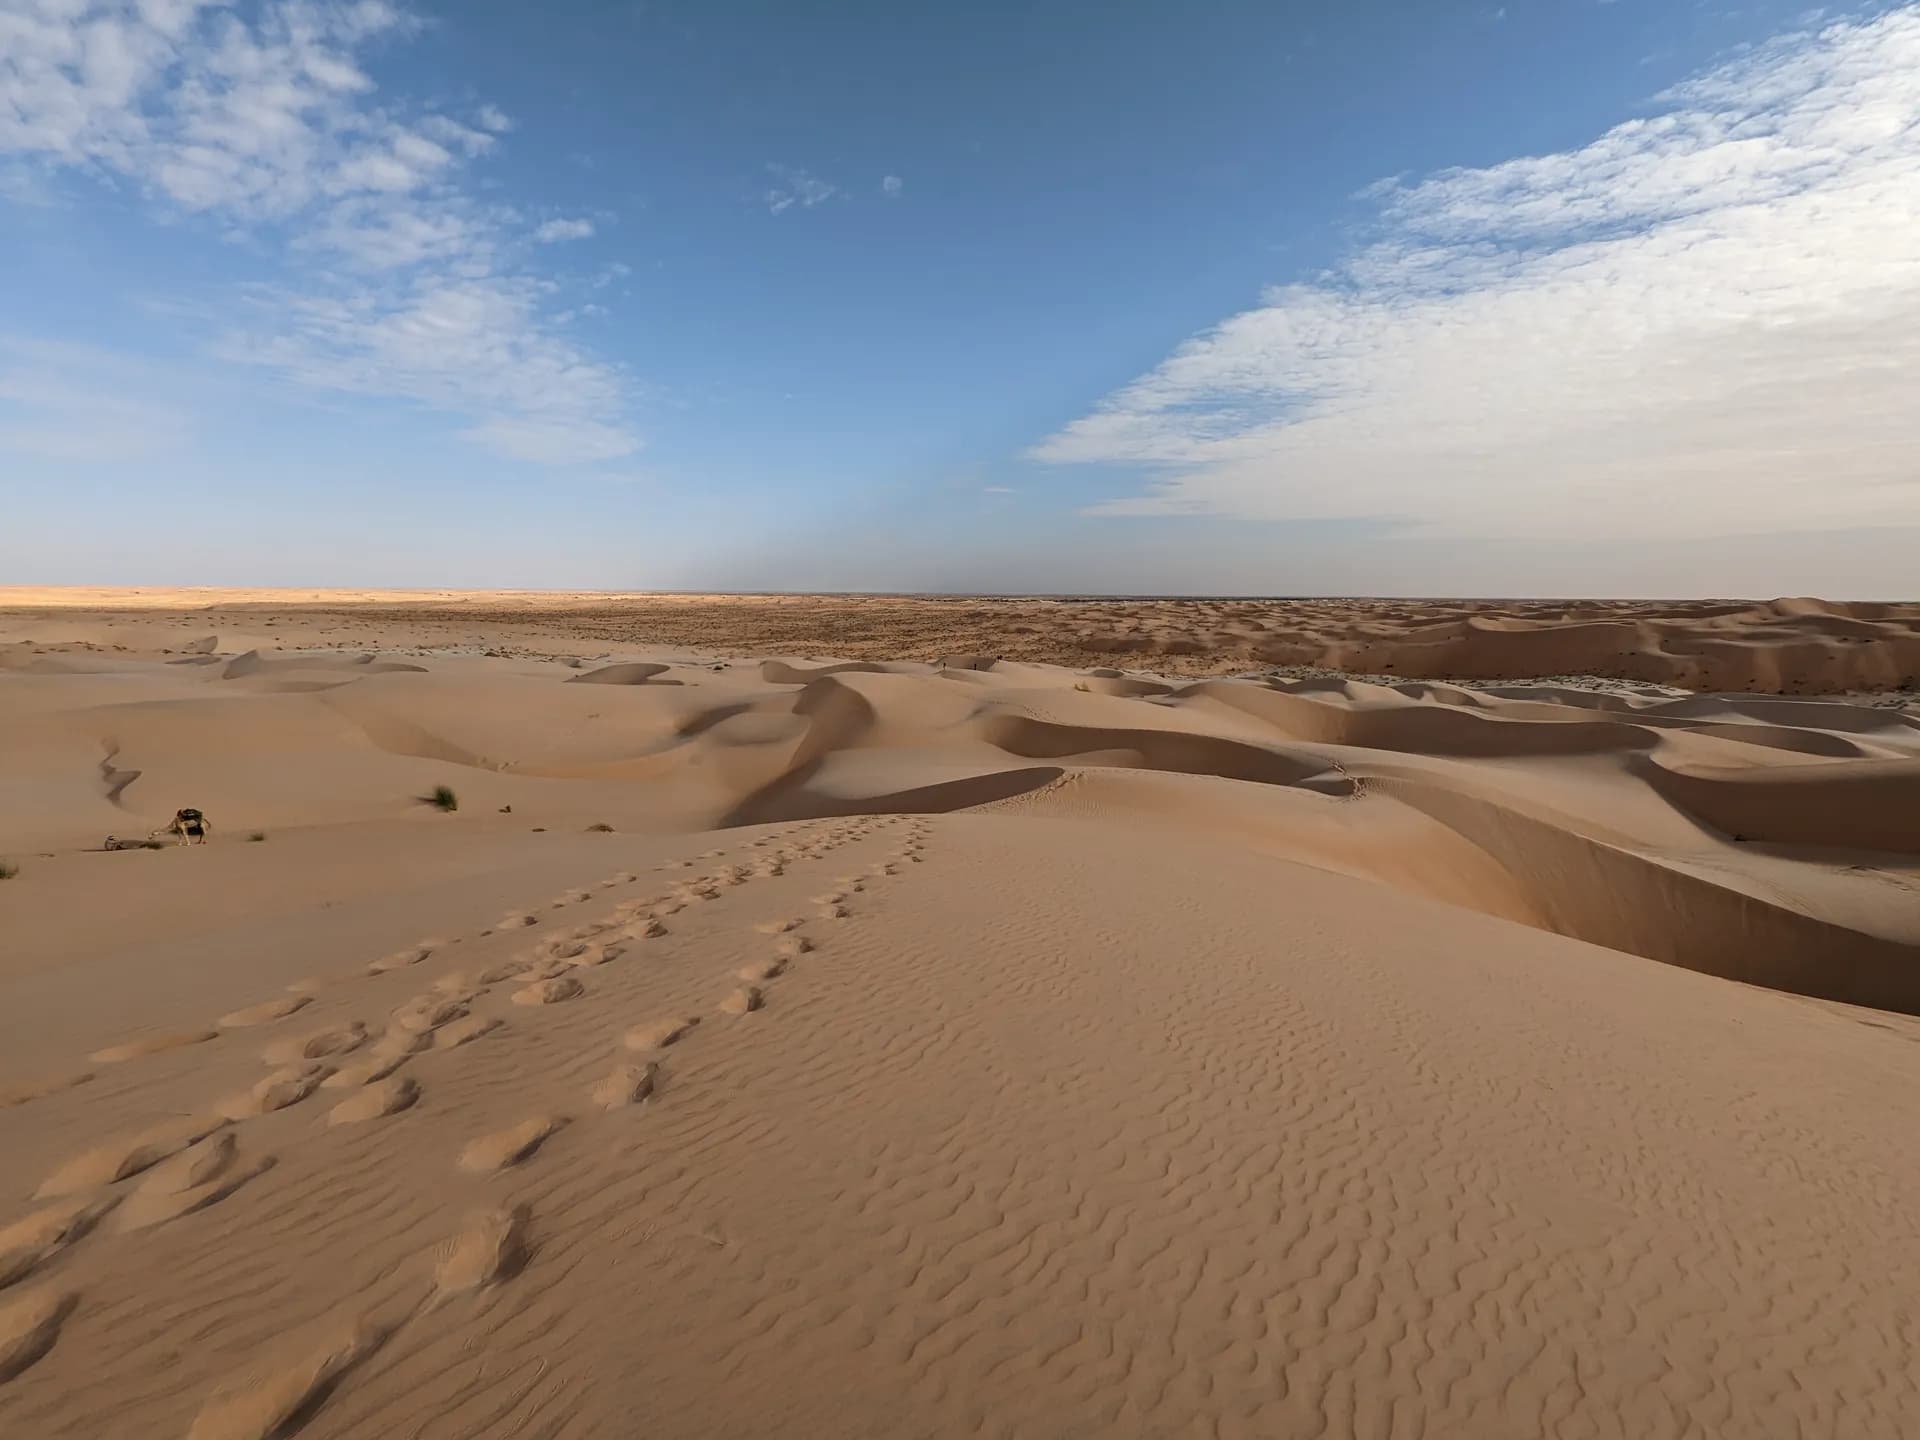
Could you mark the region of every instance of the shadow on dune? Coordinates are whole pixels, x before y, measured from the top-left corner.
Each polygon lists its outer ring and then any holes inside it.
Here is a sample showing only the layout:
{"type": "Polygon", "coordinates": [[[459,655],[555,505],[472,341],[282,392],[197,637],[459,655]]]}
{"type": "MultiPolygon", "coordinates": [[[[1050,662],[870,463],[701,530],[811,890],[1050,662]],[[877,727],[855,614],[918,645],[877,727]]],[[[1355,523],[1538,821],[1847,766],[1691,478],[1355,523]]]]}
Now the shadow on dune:
{"type": "Polygon", "coordinates": [[[660,681],[655,678],[667,672],[671,667],[665,664],[637,662],[612,664],[570,677],[564,684],[598,684],[621,685],[658,684],[677,685],[683,683],[677,680],[660,681]]]}
{"type": "Polygon", "coordinates": [[[979,736],[1001,749],[1024,758],[1065,759],[1092,765],[1117,765],[1278,785],[1295,785],[1326,773],[1325,762],[1299,758],[1240,741],[1177,730],[1136,730],[1060,724],[1018,715],[1002,714],[987,717],[979,723],[979,736]]]}
{"type": "Polygon", "coordinates": [[[1907,760],[1865,761],[1845,766],[1797,765],[1762,770],[1709,773],[1683,771],[1649,760],[1635,769],[1640,778],[1677,809],[1735,840],[1920,854],[1920,769],[1907,760]]]}
{"type": "Polygon", "coordinates": [[[1302,696],[1248,684],[1203,683],[1186,692],[1216,700],[1271,726],[1292,740],[1447,756],[1480,757],[1599,754],[1652,749],[1658,738],[1639,726],[1612,720],[1592,720],[1570,711],[1543,724],[1544,715],[1530,719],[1503,719],[1453,707],[1424,706],[1389,709],[1356,709],[1318,702],[1302,696]]]}
{"type": "Polygon", "coordinates": [[[816,776],[823,762],[817,762],[787,774],[743,801],[718,822],[721,828],[858,814],[915,813],[922,814],[945,813],[1000,802],[1043,789],[1067,774],[1061,767],[1039,766],[996,771],[892,792],[867,795],[841,795],[810,789],[808,782],[816,776]]]}
{"type": "Polygon", "coordinates": [[[1513,877],[1548,930],[1717,976],[1785,991],[1920,1014],[1920,949],[1834,924],[1596,839],[1436,785],[1399,779],[1374,782],[1381,791],[1439,821],[1486,852],[1513,877]]]}

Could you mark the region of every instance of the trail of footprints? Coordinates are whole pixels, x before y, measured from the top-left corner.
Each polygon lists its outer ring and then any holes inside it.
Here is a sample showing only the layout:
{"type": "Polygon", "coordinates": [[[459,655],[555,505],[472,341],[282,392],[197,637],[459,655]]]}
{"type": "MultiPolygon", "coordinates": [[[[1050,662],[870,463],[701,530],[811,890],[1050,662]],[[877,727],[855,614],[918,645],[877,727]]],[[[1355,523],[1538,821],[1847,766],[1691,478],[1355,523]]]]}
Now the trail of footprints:
{"type": "MultiPolygon", "coordinates": [[[[922,861],[929,825],[925,818],[884,816],[791,825],[750,841],[741,860],[718,848],[654,868],[670,872],[712,866],[655,896],[618,903],[607,917],[543,937],[531,950],[473,975],[449,974],[393,1010],[378,1036],[360,1019],[331,1023],[275,1039],[259,1051],[268,1073],[245,1091],[218,1098],[199,1114],[171,1119],[97,1143],[48,1175],[34,1194],[43,1206],[0,1230],[0,1292],[40,1270],[94,1231],[123,1234],[145,1230],[218,1202],[276,1163],[271,1155],[243,1155],[235,1130],[248,1120],[299,1104],[320,1091],[338,1094],[323,1116],[327,1128],[373,1123],[409,1110],[425,1092],[416,1076],[400,1072],[422,1053],[455,1051],[501,1027],[504,1020],[473,1008],[494,986],[511,983],[510,1003],[531,1012],[590,994],[580,975],[669,933],[668,918],[759,877],[781,876],[789,864],[822,856],[884,828],[906,831],[898,853],[812,897],[813,914],[786,916],[754,927],[771,941],[768,955],[739,966],[713,1014],[730,1021],[764,1009],[769,988],[817,945],[805,927],[845,921],[866,886],[922,861]]],[[[409,1311],[382,1324],[352,1316],[321,1327],[224,1382],[204,1402],[187,1440],[264,1440],[315,1405],[408,1319],[515,1275],[526,1255],[530,1210],[520,1207],[478,1209],[434,1255],[430,1288],[409,1311]]],[[[582,1097],[593,1112],[607,1113],[637,1105],[656,1095],[667,1051],[703,1025],[700,1014],[674,1014],[642,1021],[624,1031],[622,1058],[582,1097]]],[[[50,1281],[0,1301],[0,1384],[12,1380],[51,1350],[80,1295],[50,1281]]],[[[295,1017],[323,985],[309,979],[288,987],[289,994],[222,1015],[212,1027],[145,1038],[92,1053],[95,1065],[124,1063],[295,1017]]],[[[458,1171],[483,1179],[530,1162],[570,1117],[544,1114],[468,1141],[455,1158],[458,1171]]],[[[425,940],[374,961],[356,973],[375,977],[423,963],[452,942],[425,940]]],[[[536,912],[511,911],[481,936],[537,926],[536,912]]],[[[581,887],[554,899],[549,910],[587,903],[595,890],[581,887]]],[[[622,870],[598,883],[601,890],[637,883],[640,875],[622,870]]]]}

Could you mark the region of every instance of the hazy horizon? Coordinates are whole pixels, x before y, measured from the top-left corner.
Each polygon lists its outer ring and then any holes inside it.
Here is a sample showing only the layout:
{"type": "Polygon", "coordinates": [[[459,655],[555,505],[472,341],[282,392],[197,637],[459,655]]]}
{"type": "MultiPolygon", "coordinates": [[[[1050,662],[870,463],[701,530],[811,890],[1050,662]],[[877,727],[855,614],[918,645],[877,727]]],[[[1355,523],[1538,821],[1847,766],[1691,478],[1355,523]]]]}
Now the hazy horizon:
{"type": "Polygon", "coordinates": [[[1369,3],[1318,14],[1234,2],[1124,11],[1081,5],[802,14],[785,6],[389,4],[382,0],[0,0],[0,490],[0,583],[855,593],[1570,598],[1911,598],[1920,543],[1920,272],[1920,5],[1686,7],[1613,0],[1559,6],[1369,3]]]}

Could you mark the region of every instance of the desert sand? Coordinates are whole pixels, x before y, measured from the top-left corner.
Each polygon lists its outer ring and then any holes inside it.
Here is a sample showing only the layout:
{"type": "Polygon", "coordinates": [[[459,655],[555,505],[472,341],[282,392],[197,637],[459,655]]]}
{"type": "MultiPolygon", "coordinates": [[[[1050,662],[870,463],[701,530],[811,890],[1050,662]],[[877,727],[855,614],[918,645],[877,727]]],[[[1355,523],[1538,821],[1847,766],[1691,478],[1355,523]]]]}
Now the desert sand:
{"type": "Polygon", "coordinates": [[[1912,1436],[1920,1423],[1920,716],[1907,701],[1920,608],[1777,602],[1702,606],[289,594],[11,593],[0,619],[0,949],[0,1436],[15,1437],[1207,1436],[1912,1436]],[[106,852],[105,836],[143,837],[187,804],[211,818],[209,845],[106,852]]]}
{"type": "Polygon", "coordinates": [[[973,653],[1085,668],[1126,663],[1173,675],[1221,675],[1262,668],[1318,668],[1396,679],[1511,680],[1580,675],[1689,689],[1791,694],[1902,693],[1920,699],[1920,605],[1793,598],[1768,601],[1503,601],[1144,599],[862,595],[727,595],[469,591],[88,589],[0,587],[0,609],[14,638],[131,634],[154,646],[202,635],[213,622],[234,641],[254,637],[273,645],[411,644],[532,656],[600,654],[610,645],[679,647],[719,655],[809,654],[882,661],[973,653]]]}

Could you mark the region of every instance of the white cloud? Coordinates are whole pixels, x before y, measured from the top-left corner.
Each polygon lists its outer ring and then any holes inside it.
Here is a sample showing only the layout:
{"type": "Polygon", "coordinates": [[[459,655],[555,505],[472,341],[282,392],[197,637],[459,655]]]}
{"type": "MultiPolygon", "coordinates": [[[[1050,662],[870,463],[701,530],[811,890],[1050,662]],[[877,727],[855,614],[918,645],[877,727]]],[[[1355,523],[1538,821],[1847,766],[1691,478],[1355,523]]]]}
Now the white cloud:
{"type": "Polygon", "coordinates": [[[1920,259],[1920,6],[1786,37],[1716,68],[1665,97],[1658,113],[1621,125],[1582,149],[1372,186],[1384,229],[1331,276],[1270,291],[1259,307],[1228,319],[1034,449],[1041,460],[1147,466],[1146,492],[1095,507],[1104,514],[1391,519],[1430,535],[1620,538],[1820,529],[1908,520],[1920,512],[1920,259]]]}
{"type": "Polygon", "coordinates": [[[770,163],[766,169],[776,177],[776,183],[766,191],[763,198],[770,212],[777,216],[796,205],[809,210],[839,195],[839,188],[801,169],[770,163]]]}
{"type": "Polygon", "coordinates": [[[538,320],[543,287],[533,280],[492,275],[468,278],[428,274],[365,286],[346,296],[265,292],[259,301],[280,323],[236,330],[223,339],[219,352],[227,359],[266,367],[301,385],[353,394],[402,397],[435,409],[477,418],[462,435],[511,458],[557,464],[617,458],[637,451],[639,442],[618,422],[622,398],[620,377],[538,320]]]}
{"type": "Polygon", "coordinates": [[[534,238],[540,243],[554,243],[589,238],[595,234],[594,222],[584,219],[555,219],[541,224],[534,233],[534,238]]]}
{"type": "Polygon", "coordinates": [[[891,199],[897,199],[902,195],[904,188],[904,180],[899,176],[890,174],[883,177],[880,188],[885,197],[891,199]]]}
{"type": "Polygon", "coordinates": [[[488,213],[460,203],[417,204],[409,198],[381,197],[352,197],[333,204],[315,219],[314,226],[292,239],[294,249],[342,259],[358,270],[389,271],[428,266],[469,276],[492,274],[500,260],[501,236],[499,222],[488,213]]]}
{"type": "Polygon", "coordinates": [[[1000,486],[987,486],[983,488],[983,493],[998,495],[1008,495],[1016,493],[1014,487],[1000,486]]]}
{"type": "MultiPolygon", "coordinates": [[[[517,459],[605,458],[631,453],[639,443],[624,427],[623,381],[616,371],[562,338],[545,308],[546,288],[523,267],[527,241],[510,212],[463,186],[464,170],[514,124],[497,106],[481,105],[466,118],[381,97],[364,66],[371,47],[420,34],[423,26],[385,0],[272,0],[241,10],[213,0],[8,0],[0,9],[0,156],[129,180],[165,210],[198,214],[283,249],[287,283],[252,292],[247,323],[221,337],[220,355],[271,368],[299,384],[402,398],[474,420],[463,433],[517,459]]],[[[530,237],[542,241],[583,238],[593,226],[582,220],[548,222],[530,237]]]]}

